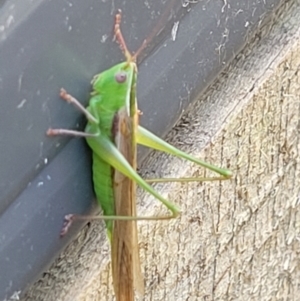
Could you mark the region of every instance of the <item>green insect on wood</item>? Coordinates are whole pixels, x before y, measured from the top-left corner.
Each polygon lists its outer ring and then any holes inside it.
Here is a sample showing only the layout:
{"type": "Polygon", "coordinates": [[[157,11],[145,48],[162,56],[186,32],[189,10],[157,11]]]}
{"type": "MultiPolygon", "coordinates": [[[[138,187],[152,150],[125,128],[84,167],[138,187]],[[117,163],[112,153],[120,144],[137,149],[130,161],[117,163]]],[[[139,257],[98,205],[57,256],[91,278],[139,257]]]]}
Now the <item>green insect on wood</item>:
{"type": "Polygon", "coordinates": [[[77,107],[86,117],[88,121],[84,132],[62,129],[48,129],[47,134],[51,136],[58,135],[68,135],[85,138],[93,153],[93,178],[94,188],[97,200],[103,211],[104,216],[82,216],[70,214],[65,217],[65,223],[60,235],[65,235],[72,222],[77,219],[101,219],[105,220],[108,236],[111,242],[112,270],[114,288],[117,301],[127,301],[134,300],[134,287],[139,294],[144,294],[144,283],[140,266],[136,220],[164,220],[177,217],[179,213],[179,208],[163,197],[143,179],[136,173],[136,146],[139,144],[183,158],[209,169],[221,175],[213,178],[163,179],[150,180],[153,182],[225,180],[233,176],[229,170],[216,167],[187,154],[170,145],[144,128],[138,125],[139,112],[137,107],[136,92],[136,84],[137,72],[136,59],[145,44],[133,56],[129,53],[120,30],[121,15],[120,11],[116,16],[115,27],[115,36],[126,58],[125,62],[118,64],[107,70],[95,76],[92,82],[92,91],[88,107],[84,108],[78,101],[61,88],[60,97],[77,107]],[[167,216],[159,216],[139,217],[136,213],[136,183],[159,200],[170,210],[171,214],[167,216]]]}

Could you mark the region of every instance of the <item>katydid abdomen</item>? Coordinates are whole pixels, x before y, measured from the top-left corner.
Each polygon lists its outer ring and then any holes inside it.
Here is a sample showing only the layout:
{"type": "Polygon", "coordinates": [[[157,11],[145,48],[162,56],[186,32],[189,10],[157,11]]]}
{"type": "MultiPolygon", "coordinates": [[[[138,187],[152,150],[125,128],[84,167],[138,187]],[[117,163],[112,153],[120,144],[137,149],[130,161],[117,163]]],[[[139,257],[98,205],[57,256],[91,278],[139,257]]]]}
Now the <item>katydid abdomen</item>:
{"type": "MultiPolygon", "coordinates": [[[[94,190],[96,197],[97,201],[101,207],[103,211],[104,215],[115,215],[114,201],[113,184],[112,186],[113,171],[112,167],[104,161],[94,152],[92,160],[93,160],[93,165],[92,169],[93,175],[93,182],[94,190]]],[[[111,242],[112,229],[112,225],[113,221],[109,220],[105,220],[107,231],[108,236],[111,242]]]]}

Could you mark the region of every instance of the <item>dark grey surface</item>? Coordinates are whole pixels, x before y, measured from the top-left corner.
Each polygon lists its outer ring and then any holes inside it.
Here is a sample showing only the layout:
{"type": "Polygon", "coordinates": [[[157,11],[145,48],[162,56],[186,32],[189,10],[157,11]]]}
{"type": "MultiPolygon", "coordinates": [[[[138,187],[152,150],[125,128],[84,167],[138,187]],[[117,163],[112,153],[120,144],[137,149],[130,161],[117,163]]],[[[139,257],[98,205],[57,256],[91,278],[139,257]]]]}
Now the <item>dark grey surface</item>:
{"type": "Polygon", "coordinates": [[[60,240],[59,234],[65,214],[91,211],[93,194],[92,190],[90,153],[82,139],[49,138],[44,135],[48,127],[83,128],[85,121],[76,110],[59,99],[58,94],[62,86],[87,105],[90,89],[90,81],[93,75],[123,60],[123,55],[112,39],[112,30],[116,9],[121,8],[123,12],[122,29],[129,48],[135,51],[147,36],[152,40],[143,54],[139,72],[137,93],[140,107],[144,114],[140,123],[162,137],[174,124],[186,107],[217,75],[239,50],[260,21],[269,16],[279,4],[281,0],[251,1],[201,1],[195,4],[177,0],[144,2],[136,1],[108,1],[85,0],[53,1],[49,0],[33,1],[5,1],[0,6],[0,180],[0,301],[19,291],[23,292],[45,269],[68,243],[82,225],[74,225],[68,236],[60,240]],[[178,20],[179,26],[174,42],[171,37],[171,29],[178,20]]]}

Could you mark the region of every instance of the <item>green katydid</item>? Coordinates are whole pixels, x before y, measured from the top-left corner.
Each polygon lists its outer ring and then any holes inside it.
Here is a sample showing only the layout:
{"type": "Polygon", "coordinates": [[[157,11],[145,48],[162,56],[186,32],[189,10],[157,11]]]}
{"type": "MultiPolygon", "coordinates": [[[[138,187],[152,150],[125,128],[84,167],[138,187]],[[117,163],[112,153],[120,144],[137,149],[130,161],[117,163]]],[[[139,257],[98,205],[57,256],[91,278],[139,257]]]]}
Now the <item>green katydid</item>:
{"type": "Polygon", "coordinates": [[[229,170],[216,167],[183,152],[172,146],[137,124],[139,112],[137,108],[136,93],[136,81],[137,73],[136,58],[146,43],[133,55],[129,53],[120,29],[121,16],[120,12],[116,15],[115,28],[115,36],[127,60],[95,76],[92,82],[92,92],[88,107],[84,108],[75,98],[61,88],[60,97],[77,107],[86,117],[88,121],[84,132],[62,129],[51,129],[47,130],[47,135],[70,135],[80,137],[85,137],[88,144],[93,152],[93,176],[94,188],[97,200],[102,208],[104,216],[89,216],[67,215],[61,235],[65,235],[74,219],[100,219],[105,220],[108,236],[111,242],[112,256],[112,271],[115,294],[118,301],[134,300],[134,288],[143,295],[144,287],[143,279],[140,268],[136,220],[164,220],[174,218],[179,215],[179,208],[164,198],[151,186],[136,173],[136,145],[139,144],[189,160],[199,165],[218,173],[220,177],[208,178],[166,179],[155,179],[150,182],[226,180],[233,176],[229,170]],[[172,213],[168,216],[160,216],[140,217],[136,215],[136,201],[135,197],[136,183],[163,203],[172,213]]]}

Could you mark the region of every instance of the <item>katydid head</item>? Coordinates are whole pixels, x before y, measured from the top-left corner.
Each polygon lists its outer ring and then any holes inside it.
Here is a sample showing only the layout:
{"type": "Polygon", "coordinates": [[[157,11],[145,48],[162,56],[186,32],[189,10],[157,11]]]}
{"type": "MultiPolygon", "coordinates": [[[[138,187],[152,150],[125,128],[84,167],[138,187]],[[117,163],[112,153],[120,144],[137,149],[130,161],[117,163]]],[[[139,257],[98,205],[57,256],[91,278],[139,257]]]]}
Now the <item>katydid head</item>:
{"type": "Polygon", "coordinates": [[[103,94],[104,91],[112,91],[111,95],[118,93],[121,93],[122,90],[130,91],[132,86],[135,85],[137,69],[136,60],[139,55],[146,45],[146,39],[140,48],[133,54],[130,53],[127,47],[120,28],[121,18],[121,13],[120,9],[116,15],[114,28],[115,38],[125,56],[126,61],[115,66],[95,76],[92,82],[93,88],[93,95],[98,94],[103,94]],[[105,89],[102,88],[105,87],[105,89]]]}
{"type": "Polygon", "coordinates": [[[107,70],[95,76],[92,82],[93,89],[92,96],[100,96],[100,98],[96,97],[98,105],[103,106],[108,110],[117,111],[122,107],[127,107],[129,113],[129,109],[131,101],[135,101],[135,99],[132,99],[132,91],[135,90],[136,74],[136,67],[135,63],[124,62],[114,66],[107,70]]]}
{"type": "Polygon", "coordinates": [[[107,70],[95,76],[92,82],[93,88],[93,95],[98,94],[122,95],[126,95],[126,91],[130,91],[133,84],[134,84],[136,76],[136,63],[132,63],[124,62],[114,66],[107,70]]]}
{"type": "Polygon", "coordinates": [[[92,82],[93,91],[91,96],[97,95],[101,95],[101,103],[105,102],[108,107],[113,110],[117,110],[125,105],[128,109],[128,114],[132,107],[136,107],[135,87],[136,83],[137,71],[136,59],[146,45],[146,40],[135,54],[131,54],[128,50],[120,29],[121,17],[121,13],[120,11],[116,16],[114,32],[115,32],[115,38],[124,54],[126,59],[125,62],[118,64],[107,70],[95,76],[92,82]]]}

